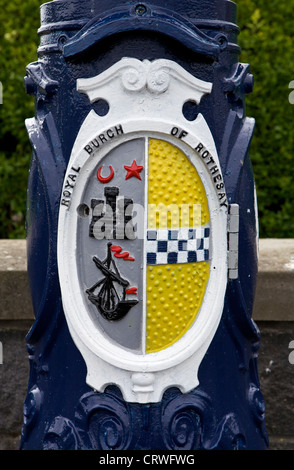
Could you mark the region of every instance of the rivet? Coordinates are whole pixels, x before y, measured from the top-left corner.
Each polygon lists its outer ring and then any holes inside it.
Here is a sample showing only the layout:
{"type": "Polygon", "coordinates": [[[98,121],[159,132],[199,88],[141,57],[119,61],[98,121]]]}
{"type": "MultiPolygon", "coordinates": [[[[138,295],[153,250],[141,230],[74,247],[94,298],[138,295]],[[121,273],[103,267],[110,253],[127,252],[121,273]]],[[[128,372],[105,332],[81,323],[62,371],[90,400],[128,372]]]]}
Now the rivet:
{"type": "Polygon", "coordinates": [[[138,16],[144,16],[142,15],[146,14],[147,10],[146,6],[142,4],[140,4],[136,6],[135,11],[138,16]]]}

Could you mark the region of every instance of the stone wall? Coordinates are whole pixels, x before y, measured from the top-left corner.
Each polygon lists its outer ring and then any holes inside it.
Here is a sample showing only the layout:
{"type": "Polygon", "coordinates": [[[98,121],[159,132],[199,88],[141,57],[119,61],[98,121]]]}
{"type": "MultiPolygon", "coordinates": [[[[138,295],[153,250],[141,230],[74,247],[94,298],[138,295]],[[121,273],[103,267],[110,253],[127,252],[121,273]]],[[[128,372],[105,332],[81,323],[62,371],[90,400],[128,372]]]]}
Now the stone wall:
{"type": "MultiPolygon", "coordinates": [[[[259,372],[261,387],[266,403],[266,424],[269,437],[271,450],[294,450],[294,367],[289,360],[290,353],[294,348],[289,348],[290,341],[294,341],[294,240],[260,240],[260,254],[259,273],[254,312],[253,316],[261,332],[261,346],[259,354],[259,372]]],[[[26,269],[26,245],[24,240],[0,240],[0,341],[3,347],[3,356],[0,361],[0,392],[1,396],[0,413],[0,450],[18,450],[23,416],[23,403],[25,398],[29,372],[25,338],[33,322],[33,314],[30,297],[26,269]]]]}

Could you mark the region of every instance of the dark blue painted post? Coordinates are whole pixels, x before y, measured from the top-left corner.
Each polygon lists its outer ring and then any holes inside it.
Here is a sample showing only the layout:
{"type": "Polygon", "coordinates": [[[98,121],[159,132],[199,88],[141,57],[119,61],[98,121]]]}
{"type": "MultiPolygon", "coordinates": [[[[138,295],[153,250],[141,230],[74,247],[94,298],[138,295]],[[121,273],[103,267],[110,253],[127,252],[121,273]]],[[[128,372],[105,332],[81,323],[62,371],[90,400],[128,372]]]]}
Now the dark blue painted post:
{"type": "Polygon", "coordinates": [[[80,449],[131,450],[266,449],[267,441],[264,419],[264,403],[258,380],[257,361],[260,337],[258,329],[251,317],[257,272],[258,229],[254,179],[248,152],[255,121],[245,116],[245,95],[252,91],[253,81],[248,65],[239,63],[235,4],[228,0],[173,0],[138,3],[131,0],[55,0],[42,5],[38,61],[27,66],[26,91],[35,96],[36,115],[26,123],[33,150],[29,176],[27,216],[28,270],[36,320],[27,336],[30,370],[22,433],[21,449],[80,449]],[[150,204],[159,202],[184,207],[201,207],[200,219],[161,226],[152,219],[150,204]],[[133,208],[143,207],[142,219],[135,225],[133,208]],[[142,227],[142,237],[133,229],[142,227]]]}

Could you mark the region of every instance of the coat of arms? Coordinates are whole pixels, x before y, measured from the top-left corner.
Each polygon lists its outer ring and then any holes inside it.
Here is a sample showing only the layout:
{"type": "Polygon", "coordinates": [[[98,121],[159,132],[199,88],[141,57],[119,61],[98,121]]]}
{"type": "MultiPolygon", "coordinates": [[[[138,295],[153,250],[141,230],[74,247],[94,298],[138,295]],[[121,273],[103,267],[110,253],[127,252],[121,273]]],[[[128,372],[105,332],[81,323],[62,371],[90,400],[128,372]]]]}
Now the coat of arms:
{"type": "Polygon", "coordinates": [[[184,118],[182,107],[189,99],[199,103],[203,94],[211,92],[211,85],[194,78],[174,62],[163,60],[151,62],[134,59],[123,59],[107,71],[91,79],[78,80],[78,90],[87,94],[91,102],[102,97],[109,103],[109,114],[102,117],[92,111],[83,124],[72,152],[62,196],[59,229],[59,267],[64,307],[70,330],[87,363],[88,369],[88,383],[100,391],[109,383],[118,383],[127,400],[143,402],[159,400],[166,386],[179,386],[184,392],[198,385],[197,368],[216,330],[221,314],[227,278],[227,200],[218,158],[210,131],[203,117],[199,115],[191,122],[184,118]],[[194,372],[185,374],[188,364],[194,372]]]}

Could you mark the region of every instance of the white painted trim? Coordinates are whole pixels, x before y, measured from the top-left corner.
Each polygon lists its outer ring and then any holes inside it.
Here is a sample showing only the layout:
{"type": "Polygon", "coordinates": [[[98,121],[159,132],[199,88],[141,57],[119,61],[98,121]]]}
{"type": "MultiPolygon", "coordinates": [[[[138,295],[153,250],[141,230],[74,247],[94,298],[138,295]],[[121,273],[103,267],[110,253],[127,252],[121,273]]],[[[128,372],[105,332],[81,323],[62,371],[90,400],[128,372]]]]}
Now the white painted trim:
{"type": "MultiPolygon", "coordinates": [[[[146,334],[145,336],[147,321],[147,291],[146,286],[147,288],[146,282],[143,282],[144,289],[143,296],[143,313],[142,336],[143,334],[142,341],[142,351],[146,351],[146,334]]],[[[145,204],[145,209],[148,202],[148,184],[149,170],[149,166],[148,151],[149,153],[148,137],[145,137],[145,194],[144,198],[145,204]]],[[[149,211],[145,210],[144,219],[144,234],[147,234],[148,224],[148,212],[149,211]]],[[[147,271],[147,265],[143,254],[143,279],[146,279],[147,271]]],[[[145,235],[143,243],[143,253],[146,254],[146,245],[147,241],[145,235]]]]}

